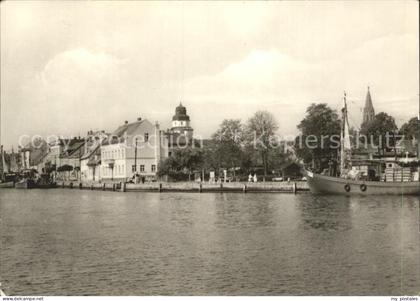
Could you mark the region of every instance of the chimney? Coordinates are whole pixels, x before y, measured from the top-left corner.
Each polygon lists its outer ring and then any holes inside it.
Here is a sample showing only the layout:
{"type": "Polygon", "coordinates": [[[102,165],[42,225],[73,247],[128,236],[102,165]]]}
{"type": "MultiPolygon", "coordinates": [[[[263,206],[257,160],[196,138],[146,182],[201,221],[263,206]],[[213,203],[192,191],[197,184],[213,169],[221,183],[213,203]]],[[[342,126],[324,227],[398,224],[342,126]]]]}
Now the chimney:
{"type": "Polygon", "coordinates": [[[139,117],[138,116],[137,121],[141,121],[142,119],[143,118],[139,117]]]}

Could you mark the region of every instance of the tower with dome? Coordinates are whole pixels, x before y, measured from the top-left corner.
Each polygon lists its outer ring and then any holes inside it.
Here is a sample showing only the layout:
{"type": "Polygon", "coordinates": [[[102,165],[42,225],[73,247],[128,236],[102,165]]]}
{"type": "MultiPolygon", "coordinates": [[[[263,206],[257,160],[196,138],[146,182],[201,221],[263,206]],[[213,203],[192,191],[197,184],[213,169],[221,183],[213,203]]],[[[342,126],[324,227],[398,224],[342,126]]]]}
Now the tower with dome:
{"type": "Polygon", "coordinates": [[[172,126],[170,130],[171,133],[184,136],[188,139],[186,140],[192,140],[193,136],[193,129],[190,125],[190,118],[188,114],[187,116],[187,109],[181,103],[176,107],[175,112],[175,114],[172,119],[172,126]]]}
{"type": "Polygon", "coordinates": [[[166,135],[168,140],[169,152],[168,154],[170,157],[174,150],[179,148],[183,148],[186,146],[192,146],[194,141],[193,136],[193,129],[190,124],[190,117],[187,113],[187,109],[180,103],[175,110],[175,115],[173,115],[171,124],[171,128],[167,130],[166,135]]]}

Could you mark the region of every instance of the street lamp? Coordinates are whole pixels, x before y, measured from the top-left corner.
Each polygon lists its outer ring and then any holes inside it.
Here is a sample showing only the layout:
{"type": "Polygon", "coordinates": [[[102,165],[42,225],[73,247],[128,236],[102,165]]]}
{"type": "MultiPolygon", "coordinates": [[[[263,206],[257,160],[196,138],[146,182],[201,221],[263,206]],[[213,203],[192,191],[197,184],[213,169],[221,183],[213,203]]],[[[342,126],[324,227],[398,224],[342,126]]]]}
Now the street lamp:
{"type": "Polygon", "coordinates": [[[134,167],[134,172],[137,172],[137,152],[138,138],[136,138],[135,141],[135,159],[134,164],[135,162],[134,167]]]}

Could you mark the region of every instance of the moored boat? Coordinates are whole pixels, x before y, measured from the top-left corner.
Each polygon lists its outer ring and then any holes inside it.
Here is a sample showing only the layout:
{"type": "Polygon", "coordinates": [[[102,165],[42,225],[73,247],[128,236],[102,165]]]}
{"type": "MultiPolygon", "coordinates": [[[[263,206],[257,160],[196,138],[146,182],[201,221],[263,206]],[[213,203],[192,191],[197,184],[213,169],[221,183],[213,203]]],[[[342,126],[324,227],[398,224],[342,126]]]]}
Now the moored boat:
{"type": "Polygon", "coordinates": [[[14,187],[17,189],[27,189],[36,188],[36,184],[34,180],[25,178],[16,182],[14,187]]]}
{"type": "Polygon", "coordinates": [[[420,195],[420,182],[416,181],[404,182],[394,182],[372,181],[367,181],[348,179],[323,175],[313,173],[309,171],[306,171],[308,185],[312,193],[319,194],[344,194],[349,195],[354,194],[363,195],[378,195],[382,194],[393,195],[420,195]]]}
{"type": "Polygon", "coordinates": [[[346,94],[344,94],[343,102],[341,132],[340,149],[340,176],[335,176],[315,173],[311,171],[305,170],[307,182],[311,192],[315,194],[339,194],[350,195],[354,194],[363,195],[420,195],[420,182],[419,177],[420,165],[420,161],[417,153],[417,161],[412,161],[410,166],[407,162],[395,159],[391,161],[382,159],[374,160],[364,160],[370,164],[377,166],[376,170],[368,170],[368,175],[360,176],[359,171],[353,167],[351,157],[352,151],[349,134],[349,129],[347,113],[346,94]],[[375,176],[369,177],[369,171],[372,171],[375,176]]]}
{"type": "Polygon", "coordinates": [[[49,174],[42,174],[38,177],[35,177],[33,172],[29,171],[27,171],[22,174],[22,178],[19,180],[15,182],[15,186],[14,187],[18,189],[28,189],[37,188],[44,189],[53,188],[57,187],[56,183],[52,181],[52,180],[49,174]]]}
{"type": "Polygon", "coordinates": [[[55,182],[52,179],[49,174],[45,173],[43,174],[41,174],[39,178],[36,182],[36,186],[35,188],[47,189],[50,188],[56,188],[57,186],[55,182]]]}

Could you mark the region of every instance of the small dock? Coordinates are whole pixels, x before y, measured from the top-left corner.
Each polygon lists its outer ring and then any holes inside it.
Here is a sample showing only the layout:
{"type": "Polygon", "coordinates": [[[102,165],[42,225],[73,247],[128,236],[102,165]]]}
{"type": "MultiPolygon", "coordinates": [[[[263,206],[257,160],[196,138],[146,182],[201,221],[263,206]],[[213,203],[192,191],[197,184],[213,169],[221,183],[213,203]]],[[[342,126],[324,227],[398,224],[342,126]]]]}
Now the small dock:
{"type": "Polygon", "coordinates": [[[204,182],[154,182],[137,184],[121,182],[106,182],[100,183],[96,182],[92,183],[75,181],[69,182],[64,181],[56,183],[60,188],[94,190],[124,192],[191,192],[195,193],[216,192],[229,192],[252,193],[272,192],[275,193],[295,193],[309,191],[309,188],[306,182],[302,181],[292,182],[259,182],[255,183],[251,182],[246,183],[242,182],[212,183],[204,182]]]}

